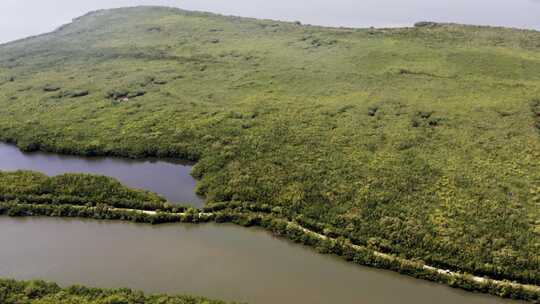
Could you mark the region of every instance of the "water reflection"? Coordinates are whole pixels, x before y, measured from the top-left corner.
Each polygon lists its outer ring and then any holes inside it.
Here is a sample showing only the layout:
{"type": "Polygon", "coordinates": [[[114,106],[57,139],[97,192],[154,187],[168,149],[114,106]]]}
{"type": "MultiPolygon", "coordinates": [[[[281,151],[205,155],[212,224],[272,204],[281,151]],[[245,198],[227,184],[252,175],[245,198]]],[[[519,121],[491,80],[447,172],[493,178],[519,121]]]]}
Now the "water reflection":
{"type": "Polygon", "coordinates": [[[357,266],[332,256],[321,255],[307,248],[274,238],[264,231],[229,225],[194,225],[176,224],[157,226],[118,222],[47,218],[19,219],[0,217],[0,276],[21,279],[45,278],[65,285],[75,283],[101,287],[129,287],[149,292],[182,293],[201,295],[216,298],[262,304],[288,303],[303,304],[331,303],[350,304],[366,303],[371,304],[401,303],[406,304],[501,304],[514,302],[486,295],[470,293],[445,286],[400,275],[392,272],[357,266]]]}
{"type": "Polygon", "coordinates": [[[127,186],[156,192],[171,201],[184,203],[199,207],[203,205],[203,199],[197,196],[194,191],[196,184],[194,178],[190,175],[192,164],[175,161],[166,161],[153,159],[143,160],[135,160],[118,158],[98,157],[87,157],[67,156],[41,152],[23,153],[13,145],[0,143],[0,170],[8,171],[21,170],[32,170],[41,172],[51,176],[67,173],[86,173],[103,175],[114,177],[127,186]]]}

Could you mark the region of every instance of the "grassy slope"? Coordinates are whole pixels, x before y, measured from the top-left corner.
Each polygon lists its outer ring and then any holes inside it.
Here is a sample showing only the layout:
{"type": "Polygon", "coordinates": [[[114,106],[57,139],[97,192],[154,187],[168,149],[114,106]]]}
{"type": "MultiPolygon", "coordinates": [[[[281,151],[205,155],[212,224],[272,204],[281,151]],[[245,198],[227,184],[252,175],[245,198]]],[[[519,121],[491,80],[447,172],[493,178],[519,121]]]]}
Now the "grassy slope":
{"type": "Polygon", "coordinates": [[[201,179],[198,189],[212,201],[239,200],[281,206],[291,215],[316,220],[362,244],[445,267],[540,284],[540,107],[533,101],[540,97],[540,32],[454,25],[405,29],[341,29],[301,26],[289,23],[217,16],[162,8],[134,8],[91,13],[53,33],[0,46],[0,139],[16,141],[23,148],[83,154],[113,154],[135,157],[151,155],[198,159],[194,174],[201,179]],[[106,97],[110,91],[146,92],[123,103],[106,97]],[[66,95],[83,90],[90,94],[75,99],[66,95]],[[58,91],[44,92],[46,85],[59,87],[58,91]]]}

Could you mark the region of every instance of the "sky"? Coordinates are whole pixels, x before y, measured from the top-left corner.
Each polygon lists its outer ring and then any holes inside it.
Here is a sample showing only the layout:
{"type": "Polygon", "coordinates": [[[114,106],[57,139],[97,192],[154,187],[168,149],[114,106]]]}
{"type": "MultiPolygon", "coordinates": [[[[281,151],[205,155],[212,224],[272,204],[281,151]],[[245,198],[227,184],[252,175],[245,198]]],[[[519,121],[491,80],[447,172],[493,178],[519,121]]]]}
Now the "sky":
{"type": "Polygon", "coordinates": [[[159,5],[177,7],[190,10],[199,10],[231,15],[293,21],[297,20],[307,24],[335,26],[362,27],[411,26],[414,22],[426,20],[432,21],[505,26],[540,30],[540,0],[0,0],[0,44],[33,35],[49,32],[79,16],[93,10],[99,9],[141,5],[159,5]]]}

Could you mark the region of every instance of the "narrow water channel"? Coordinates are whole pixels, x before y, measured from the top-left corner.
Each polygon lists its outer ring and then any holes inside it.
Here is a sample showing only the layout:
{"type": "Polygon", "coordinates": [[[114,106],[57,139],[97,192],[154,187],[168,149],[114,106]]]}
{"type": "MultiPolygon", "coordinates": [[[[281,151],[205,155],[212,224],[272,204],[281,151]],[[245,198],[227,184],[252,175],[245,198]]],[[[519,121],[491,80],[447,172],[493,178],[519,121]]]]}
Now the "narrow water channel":
{"type": "Polygon", "coordinates": [[[70,156],[39,152],[23,153],[16,146],[3,143],[0,143],[0,170],[6,171],[23,170],[29,170],[38,171],[51,176],[67,173],[86,173],[103,175],[115,178],[127,186],[151,191],[161,195],[172,202],[190,205],[197,207],[203,207],[204,200],[195,194],[196,181],[190,174],[192,166],[178,162],[169,162],[158,160],[136,160],[106,157],[90,157],[70,156]]]}
{"type": "Polygon", "coordinates": [[[260,229],[248,229],[231,225],[206,224],[202,225],[175,224],[156,226],[120,222],[51,218],[16,218],[0,217],[0,277],[9,277],[19,279],[32,279],[41,278],[64,284],[81,284],[98,287],[128,287],[153,293],[188,294],[200,295],[228,300],[245,301],[255,304],[305,304],[329,303],[352,304],[386,304],[390,303],[415,304],[497,304],[520,303],[487,295],[475,294],[385,271],[353,265],[332,256],[321,255],[308,248],[275,238],[260,229]]]}

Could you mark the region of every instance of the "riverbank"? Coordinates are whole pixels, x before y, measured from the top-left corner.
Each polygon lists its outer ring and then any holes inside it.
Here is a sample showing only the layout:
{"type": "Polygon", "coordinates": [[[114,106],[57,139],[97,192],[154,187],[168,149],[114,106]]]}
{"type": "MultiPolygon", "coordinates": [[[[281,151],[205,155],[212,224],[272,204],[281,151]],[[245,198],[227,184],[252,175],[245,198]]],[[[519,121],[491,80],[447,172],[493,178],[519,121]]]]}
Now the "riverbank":
{"type": "Polygon", "coordinates": [[[0,207],[0,214],[11,216],[40,216],[73,217],[116,220],[122,220],[153,224],[178,222],[189,223],[202,223],[209,222],[224,223],[228,222],[248,227],[253,226],[262,227],[276,235],[317,249],[319,252],[338,255],[346,260],[357,264],[392,270],[404,274],[418,278],[441,283],[471,291],[483,292],[502,297],[524,300],[538,303],[540,296],[540,286],[522,284],[506,281],[496,280],[464,273],[454,272],[426,265],[420,261],[413,261],[373,250],[364,246],[352,244],[350,240],[343,238],[334,238],[311,230],[294,221],[282,218],[275,212],[270,211],[265,212],[243,211],[228,209],[223,209],[216,211],[206,211],[191,209],[180,213],[146,210],[115,208],[104,205],[92,206],[26,204],[15,202],[1,202],[0,207]]]}
{"type": "MultiPolygon", "coordinates": [[[[191,173],[198,180],[196,192],[204,195],[208,203],[241,201],[283,210],[279,215],[298,222],[310,230],[335,238],[344,237],[352,243],[442,269],[540,286],[539,228],[540,170],[540,139],[536,122],[540,83],[540,36],[538,32],[447,24],[418,24],[413,28],[389,29],[342,29],[306,26],[294,23],[239,18],[153,7],[106,10],[86,15],[53,33],[0,46],[0,138],[28,151],[46,151],[72,155],[176,158],[198,160],[191,173]]],[[[47,188],[21,187],[14,195],[50,193],[47,188]]],[[[94,193],[73,193],[69,195],[93,198],[94,193]]]]}
{"type": "Polygon", "coordinates": [[[96,174],[109,177],[125,186],[142,191],[151,191],[171,203],[184,203],[198,208],[204,206],[204,199],[195,194],[196,181],[190,174],[194,163],[174,159],[160,158],[129,159],[117,157],[110,157],[71,155],[49,153],[41,151],[23,152],[16,145],[0,142],[0,171],[29,170],[36,171],[51,177],[55,177],[69,173],[86,174],[96,174]]]}
{"type": "Polygon", "coordinates": [[[63,288],[54,283],[42,281],[19,281],[4,279],[0,279],[0,303],[7,304],[15,303],[36,304],[79,303],[77,304],[128,303],[165,304],[227,304],[223,301],[213,300],[199,297],[183,296],[151,295],[147,295],[128,289],[109,289],[89,288],[81,286],[74,286],[63,288]]]}

